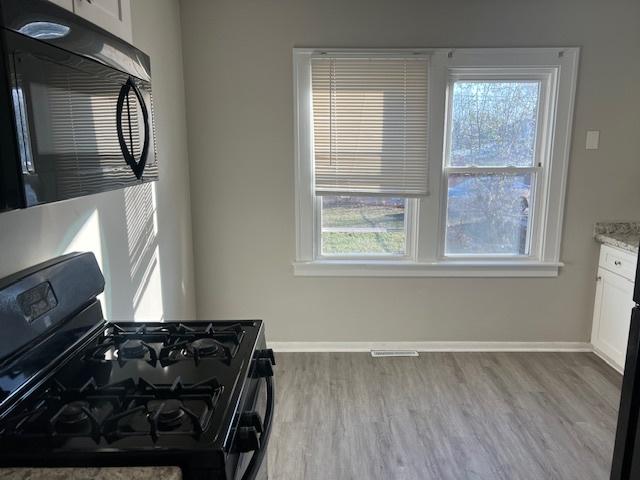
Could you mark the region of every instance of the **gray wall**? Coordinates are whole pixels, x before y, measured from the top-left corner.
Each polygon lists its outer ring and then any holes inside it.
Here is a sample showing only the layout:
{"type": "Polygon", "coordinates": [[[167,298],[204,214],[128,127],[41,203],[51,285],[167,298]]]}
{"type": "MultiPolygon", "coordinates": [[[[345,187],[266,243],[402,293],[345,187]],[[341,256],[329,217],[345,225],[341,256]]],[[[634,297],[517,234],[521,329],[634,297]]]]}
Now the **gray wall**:
{"type": "Polygon", "coordinates": [[[198,315],[206,318],[259,317],[268,321],[268,335],[271,341],[390,341],[394,340],[559,341],[585,341],[589,338],[598,247],[591,238],[593,223],[602,219],[637,219],[640,214],[640,69],[640,3],[636,0],[295,0],[181,0],[182,14],[196,267],[198,315]],[[568,186],[562,256],[566,265],[559,277],[550,279],[362,278],[299,278],[292,275],[294,255],[294,197],[292,47],[443,47],[582,46],[582,53],[568,186]],[[599,151],[584,150],[586,129],[602,130],[599,151]]]}
{"type": "Polygon", "coordinates": [[[194,319],[195,311],[188,167],[179,6],[177,0],[133,0],[134,44],[151,55],[161,181],[157,184],[131,188],[0,215],[0,277],[68,251],[91,250],[98,256],[107,280],[107,292],[104,297],[108,318],[118,320],[145,319],[194,319]],[[133,203],[139,199],[151,207],[141,209],[133,203]]]}

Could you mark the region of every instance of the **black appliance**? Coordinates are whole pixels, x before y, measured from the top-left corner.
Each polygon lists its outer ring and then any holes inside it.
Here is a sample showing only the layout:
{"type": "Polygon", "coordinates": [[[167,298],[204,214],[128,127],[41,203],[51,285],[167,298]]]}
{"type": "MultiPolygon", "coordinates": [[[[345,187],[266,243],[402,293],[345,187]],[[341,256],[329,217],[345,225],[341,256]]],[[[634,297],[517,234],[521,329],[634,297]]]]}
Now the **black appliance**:
{"type": "Polygon", "coordinates": [[[0,211],[43,204],[125,187],[158,179],[153,124],[150,61],[148,56],[122,40],[60,7],[45,0],[1,0],[0,8],[0,211]]]}
{"type": "Polygon", "coordinates": [[[630,329],[619,411],[612,466],[611,480],[640,480],[640,258],[637,267],[633,299],[636,304],[631,313],[630,329]]]}
{"type": "Polygon", "coordinates": [[[180,466],[185,480],[246,479],[266,478],[266,453],[274,409],[273,352],[265,347],[264,329],[261,320],[167,323],[110,323],[104,320],[97,296],[103,291],[104,279],[92,253],[66,255],[0,281],[0,467],[147,466],[180,466]]]}

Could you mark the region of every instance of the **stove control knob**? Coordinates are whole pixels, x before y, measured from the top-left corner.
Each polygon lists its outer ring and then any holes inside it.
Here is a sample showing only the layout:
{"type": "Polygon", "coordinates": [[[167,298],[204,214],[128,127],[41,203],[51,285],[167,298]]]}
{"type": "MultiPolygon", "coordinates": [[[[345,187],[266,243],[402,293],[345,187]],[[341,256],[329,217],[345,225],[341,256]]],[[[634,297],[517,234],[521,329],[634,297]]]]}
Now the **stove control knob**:
{"type": "Polygon", "coordinates": [[[251,427],[255,428],[258,433],[262,433],[263,427],[262,419],[259,413],[255,411],[248,411],[250,412],[245,412],[240,416],[239,423],[239,427],[251,427]]]}
{"type": "Polygon", "coordinates": [[[263,350],[257,350],[254,355],[255,363],[255,370],[257,378],[272,377],[273,375],[273,365],[275,365],[275,358],[274,353],[272,349],[265,349],[263,350]]]}
{"type": "Polygon", "coordinates": [[[276,365],[276,363],[274,353],[272,349],[265,349],[261,350],[257,350],[253,356],[257,359],[269,359],[272,365],[276,365]]]}
{"type": "Polygon", "coordinates": [[[256,362],[255,366],[255,370],[257,378],[273,377],[273,368],[271,362],[267,359],[263,358],[259,358],[254,361],[256,362]]]}
{"type": "Polygon", "coordinates": [[[260,441],[258,432],[255,427],[239,427],[237,432],[235,444],[237,452],[244,453],[259,450],[260,448],[260,441]]]}

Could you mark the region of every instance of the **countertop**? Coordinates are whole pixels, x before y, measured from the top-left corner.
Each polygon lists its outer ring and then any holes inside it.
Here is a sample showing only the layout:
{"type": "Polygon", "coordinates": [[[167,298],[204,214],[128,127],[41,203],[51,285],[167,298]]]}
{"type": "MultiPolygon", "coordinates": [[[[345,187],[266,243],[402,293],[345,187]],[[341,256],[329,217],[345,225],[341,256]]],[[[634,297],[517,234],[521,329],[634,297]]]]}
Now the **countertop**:
{"type": "Polygon", "coordinates": [[[600,222],[595,224],[594,236],[597,241],[601,243],[626,250],[637,254],[639,250],[640,240],[640,222],[600,222]]]}
{"type": "Polygon", "coordinates": [[[31,468],[21,469],[0,469],[0,480],[182,480],[181,470],[176,467],[128,467],[124,468],[63,468],[41,469],[31,468]]]}

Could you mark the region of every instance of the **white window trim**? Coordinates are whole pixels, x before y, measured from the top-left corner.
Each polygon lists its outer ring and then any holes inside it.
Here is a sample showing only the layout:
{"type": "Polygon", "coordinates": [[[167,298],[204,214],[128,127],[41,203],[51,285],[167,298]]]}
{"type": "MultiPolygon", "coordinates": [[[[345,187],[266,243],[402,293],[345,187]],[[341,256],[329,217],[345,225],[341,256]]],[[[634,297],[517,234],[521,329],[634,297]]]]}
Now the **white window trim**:
{"type": "Polygon", "coordinates": [[[296,251],[293,274],[302,276],[471,277],[554,277],[563,265],[560,259],[560,250],[579,53],[579,47],[565,48],[425,49],[293,49],[294,108],[296,251]],[[409,200],[407,250],[406,256],[347,257],[324,257],[320,255],[319,236],[319,199],[314,196],[311,78],[310,57],[321,52],[343,55],[368,53],[385,54],[416,52],[430,54],[429,91],[429,157],[431,161],[429,180],[430,195],[420,200],[409,200]],[[537,192],[536,201],[542,203],[533,209],[532,236],[536,244],[532,246],[532,254],[526,257],[444,256],[444,223],[446,219],[446,179],[443,171],[448,98],[446,92],[451,75],[481,75],[484,68],[492,68],[492,76],[500,66],[513,78],[515,68],[527,74],[546,75],[550,99],[556,99],[555,104],[546,104],[540,119],[555,119],[555,125],[540,131],[548,131],[553,138],[541,139],[538,146],[547,149],[546,158],[548,162],[538,174],[539,187],[545,190],[537,192]]]}

